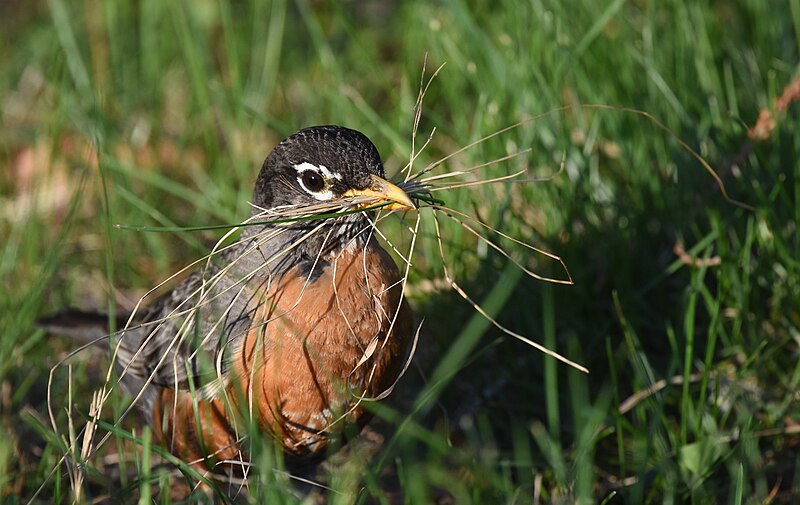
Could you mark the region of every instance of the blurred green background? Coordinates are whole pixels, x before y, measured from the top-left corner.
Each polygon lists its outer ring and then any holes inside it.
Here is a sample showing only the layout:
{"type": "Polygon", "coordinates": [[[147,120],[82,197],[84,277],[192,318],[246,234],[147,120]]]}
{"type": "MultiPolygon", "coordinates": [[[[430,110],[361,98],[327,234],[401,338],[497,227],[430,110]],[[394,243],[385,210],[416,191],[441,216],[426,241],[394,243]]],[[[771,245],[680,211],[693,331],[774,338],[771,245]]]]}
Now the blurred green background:
{"type": "MultiPolygon", "coordinates": [[[[375,464],[353,478],[331,477],[334,503],[383,501],[380,472],[392,465],[407,503],[425,503],[433,493],[448,494],[458,503],[789,503],[800,502],[800,364],[799,105],[800,0],[473,1],[188,1],[6,0],[0,4],[0,328],[0,493],[8,501],[73,502],[67,465],[58,463],[68,444],[51,430],[45,401],[50,368],[75,346],[35,328],[35,320],[69,306],[93,309],[131,308],[144,292],[208,251],[220,231],[136,232],[116,225],[187,227],[237,223],[248,215],[253,182],[263,158],[277,141],[305,125],[334,123],[361,130],[376,143],[391,174],[409,160],[416,99],[427,54],[427,74],[446,63],[426,94],[417,147],[436,129],[436,134],[415,165],[420,168],[504,127],[536,118],[447,160],[435,174],[475,166],[530,148],[531,153],[476,171],[473,181],[525,169],[533,181],[516,185],[485,185],[438,193],[448,206],[565,260],[575,284],[567,287],[529,279],[451,220],[441,216],[447,272],[504,325],[589,367],[589,376],[570,368],[499,332],[446,285],[430,209],[424,211],[408,293],[424,327],[417,363],[397,395],[409,399],[384,413],[396,433],[375,464]],[[702,155],[742,207],[726,200],[716,182],[679,139],[702,155]],[[644,110],[667,126],[626,110],[586,108],[589,103],[644,110]]],[[[81,502],[169,501],[176,472],[168,465],[153,468],[124,437],[141,430],[132,424],[113,432],[120,454],[101,454],[87,461],[81,502]]],[[[104,375],[103,349],[83,352],[71,360],[75,420],[104,375]]],[[[491,239],[540,275],[563,275],[557,264],[490,233],[491,239]]],[[[263,485],[253,487],[251,501],[297,502],[262,470],[263,485]]],[[[67,369],[61,366],[52,379],[57,397],[66,397],[67,369]]],[[[56,402],[55,421],[67,429],[66,402],[56,402]]],[[[403,235],[396,222],[385,233],[403,235]]]]}

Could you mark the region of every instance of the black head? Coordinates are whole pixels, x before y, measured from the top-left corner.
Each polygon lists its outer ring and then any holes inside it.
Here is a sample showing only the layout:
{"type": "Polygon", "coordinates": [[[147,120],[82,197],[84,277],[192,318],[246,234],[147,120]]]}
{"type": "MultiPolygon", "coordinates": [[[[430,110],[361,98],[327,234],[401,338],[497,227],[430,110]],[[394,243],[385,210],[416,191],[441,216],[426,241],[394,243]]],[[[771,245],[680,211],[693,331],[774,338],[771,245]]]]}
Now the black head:
{"type": "MultiPolygon", "coordinates": [[[[253,217],[272,209],[267,220],[271,219],[288,207],[287,216],[304,215],[306,210],[311,214],[328,214],[343,210],[360,209],[381,205],[387,210],[412,209],[416,206],[403,190],[385,180],[383,167],[377,149],[367,137],[357,131],[337,126],[316,126],[301,130],[279,143],[265,160],[256,182],[253,200],[253,217]]],[[[370,222],[362,212],[340,214],[334,218],[290,221],[279,224],[281,234],[264,234],[260,233],[275,226],[270,223],[247,227],[243,232],[244,243],[259,240],[258,256],[254,256],[254,262],[262,261],[264,255],[288,250],[292,253],[284,255],[279,263],[270,266],[273,273],[292,266],[312,265],[325,266],[317,262],[318,257],[350,244],[352,240],[367,240],[370,234],[364,233],[369,227],[370,222]],[[311,235],[306,234],[312,229],[318,232],[311,235]]]]}
{"type": "Polygon", "coordinates": [[[326,202],[336,203],[350,196],[363,195],[364,191],[377,190],[383,180],[384,172],[379,153],[371,141],[358,131],[338,126],[315,126],[301,130],[279,143],[265,160],[256,182],[254,194],[255,214],[261,210],[290,205],[311,205],[326,202]]]}

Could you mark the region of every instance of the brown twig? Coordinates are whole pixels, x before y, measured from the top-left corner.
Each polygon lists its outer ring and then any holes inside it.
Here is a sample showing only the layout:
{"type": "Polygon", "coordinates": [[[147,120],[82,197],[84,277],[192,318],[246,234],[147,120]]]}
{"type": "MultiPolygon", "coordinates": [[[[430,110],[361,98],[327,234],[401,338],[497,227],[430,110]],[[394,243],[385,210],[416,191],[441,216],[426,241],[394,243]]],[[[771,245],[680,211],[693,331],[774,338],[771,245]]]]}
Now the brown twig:
{"type": "Polygon", "coordinates": [[[717,266],[721,264],[721,257],[717,255],[707,258],[699,258],[691,256],[685,249],[684,245],[681,241],[677,241],[672,250],[682,264],[698,268],[712,266],[717,266]]]}
{"type": "Polygon", "coordinates": [[[787,111],[792,102],[800,101],[800,77],[795,79],[785,87],[780,97],[774,102],[774,110],[767,107],[761,109],[760,113],[755,125],[748,130],[748,135],[752,140],[759,141],[765,141],[769,139],[776,128],[778,122],[776,116],[787,111]]]}

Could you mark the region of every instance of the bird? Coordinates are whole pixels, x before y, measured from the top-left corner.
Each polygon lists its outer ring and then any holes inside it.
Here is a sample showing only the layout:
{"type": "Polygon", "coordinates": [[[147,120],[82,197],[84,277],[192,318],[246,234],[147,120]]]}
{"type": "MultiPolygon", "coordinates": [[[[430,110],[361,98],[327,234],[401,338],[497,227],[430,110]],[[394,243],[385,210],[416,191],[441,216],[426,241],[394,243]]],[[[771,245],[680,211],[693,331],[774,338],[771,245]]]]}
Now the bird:
{"type": "Polygon", "coordinates": [[[269,437],[288,459],[300,461],[324,455],[349,427],[361,428],[371,417],[365,403],[388,395],[402,374],[414,336],[415,320],[403,293],[403,279],[395,261],[376,238],[375,213],[417,210],[410,193],[387,181],[377,148],[362,132],[340,126],[326,125],[304,128],[277,144],[266,158],[255,181],[250,218],[241,223],[241,235],[230,245],[216,249],[187,277],[162,297],[134,312],[111,338],[111,357],[118,382],[164,446],[183,461],[206,468],[248,458],[247,437],[252,426],[269,437]]]}

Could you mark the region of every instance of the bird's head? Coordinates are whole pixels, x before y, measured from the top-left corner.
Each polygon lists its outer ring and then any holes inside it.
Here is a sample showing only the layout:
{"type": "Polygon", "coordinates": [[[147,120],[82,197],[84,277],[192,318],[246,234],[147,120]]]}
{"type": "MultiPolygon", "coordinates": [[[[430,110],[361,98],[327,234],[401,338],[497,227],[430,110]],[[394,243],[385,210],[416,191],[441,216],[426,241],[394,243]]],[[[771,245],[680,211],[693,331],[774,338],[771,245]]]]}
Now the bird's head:
{"type": "Polygon", "coordinates": [[[265,209],[285,208],[323,208],[327,207],[344,209],[369,207],[383,204],[389,210],[414,209],[415,205],[404,191],[384,179],[384,171],[378,151],[369,139],[358,131],[338,126],[316,126],[300,130],[277,145],[264,162],[256,183],[254,196],[255,214],[265,209]]]}
{"type": "MultiPolygon", "coordinates": [[[[274,250],[292,249],[292,256],[286,256],[286,262],[311,260],[320,255],[324,256],[370,236],[371,223],[364,209],[378,206],[390,210],[409,210],[417,208],[407,193],[384,178],[384,171],[378,151],[367,137],[354,130],[338,126],[315,126],[301,130],[279,143],[267,157],[257,178],[253,200],[254,207],[252,222],[280,220],[281,233],[261,234],[266,237],[275,237],[262,246],[274,250]]],[[[251,227],[245,233],[247,237],[260,233],[261,227],[251,227]]]]}

